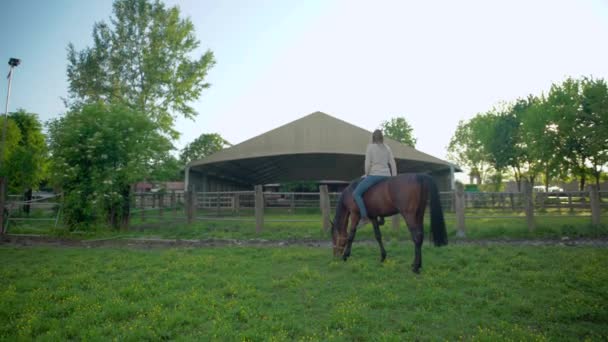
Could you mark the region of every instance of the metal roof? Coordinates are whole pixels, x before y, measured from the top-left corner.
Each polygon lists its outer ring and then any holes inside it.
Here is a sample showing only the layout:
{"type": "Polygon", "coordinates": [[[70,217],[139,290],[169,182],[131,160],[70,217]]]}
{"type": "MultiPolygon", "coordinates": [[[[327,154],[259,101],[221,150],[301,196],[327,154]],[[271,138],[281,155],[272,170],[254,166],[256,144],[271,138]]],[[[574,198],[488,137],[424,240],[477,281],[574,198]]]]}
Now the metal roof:
{"type": "MultiPolygon", "coordinates": [[[[362,175],[366,147],[371,141],[371,132],[321,112],[316,112],[306,116],[209,156],[187,164],[191,171],[203,173],[250,184],[262,184],[278,182],[331,179],[349,181],[362,175]]],[[[446,171],[450,169],[450,163],[385,137],[385,143],[391,147],[395,157],[399,173],[446,171]]],[[[454,166],[455,171],[461,171],[458,167],[454,166]]]]}

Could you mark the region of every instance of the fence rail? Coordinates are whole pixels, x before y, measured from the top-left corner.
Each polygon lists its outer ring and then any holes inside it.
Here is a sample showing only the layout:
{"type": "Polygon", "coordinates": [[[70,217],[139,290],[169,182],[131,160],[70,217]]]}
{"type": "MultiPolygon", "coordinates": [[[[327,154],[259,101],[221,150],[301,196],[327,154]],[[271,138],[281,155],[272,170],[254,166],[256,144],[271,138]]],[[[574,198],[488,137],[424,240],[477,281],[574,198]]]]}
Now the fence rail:
{"type": "MultiPolygon", "coordinates": [[[[255,191],[205,192],[136,193],[132,197],[130,212],[132,218],[137,218],[139,222],[144,223],[154,220],[169,221],[186,220],[190,222],[197,220],[239,221],[255,222],[257,231],[262,231],[265,222],[321,222],[325,230],[330,227],[330,216],[335,210],[340,193],[329,193],[326,186],[321,186],[319,192],[308,193],[300,192],[262,192],[261,187],[256,187],[255,191]],[[320,214],[321,219],[299,218],[298,214],[320,214]],[[265,213],[275,214],[272,219],[265,218],[265,213]]],[[[590,216],[593,224],[599,224],[601,216],[608,214],[608,191],[598,191],[594,186],[590,186],[588,191],[549,193],[533,193],[529,187],[520,193],[489,192],[466,193],[459,187],[456,191],[440,192],[440,200],[446,216],[455,218],[460,233],[465,234],[467,219],[497,218],[525,218],[530,229],[534,229],[534,217],[539,215],[546,216],[556,216],[569,215],[590,216]]],[[[7,203],[8,221],[36,220],[58,221],[61,210],[59,196],[49,199],[24,202],[17,197],[10,197],[7,203]],[[26,204],[40,211],[46,211],[47,215],[32,217],[19,215],[19,210],[26,204]]],[[[393,225],[398,225],[398,218],[393,218],[393,225]]]]}
{"type": "MultiPolygon", "coordinates": [[[[592,185],[588,191],[549,193],[533,193],[530,187],[519,193],[486,192],[464,193],[463,189],[440,193],[440,200],[446,216],[456,218],[459,234],[464,234],[466,219],[502,218],[515,218],[526,219],[530,230],[534,229],[534,216],[557,216],[574,214],[591,217],[594,224],[599,224],[600,216],[608,211],[608,192],[598,192],[592,185]]],[[[329,193],[322,185],[319,192],[307,193],[263,192],[258,188],[254,191],[192,193],[192,202],[186,204],[190,211],[189,221],[198,220],[243,221],[256,222],[256,231],[261,231],[265,222],[311,222],[310,219],[289,218],[289,214],[320,212],[322,225],[326,230],[329,226],[330,213],[334,212],[340,193],[329,193]],[[264,217],[265,212],[288,215],[282,218],[269,220],[264,217]]],[[[398,218],[393,218],[393,225],[398,225],[398,218]]]]}
{"type": "Polygon", "coordinates": [[[7,232],[11,222],[36,222],[43,221],[52,222],[55,227],[60,219],[62,204],[62,194],[55,194],[55,195],[43,197],[36,197],[26,201],[21,195],[7,195],[7,201],[4,206],[3,217],[0,226],[0,230],[3,234],[7,232]]]}

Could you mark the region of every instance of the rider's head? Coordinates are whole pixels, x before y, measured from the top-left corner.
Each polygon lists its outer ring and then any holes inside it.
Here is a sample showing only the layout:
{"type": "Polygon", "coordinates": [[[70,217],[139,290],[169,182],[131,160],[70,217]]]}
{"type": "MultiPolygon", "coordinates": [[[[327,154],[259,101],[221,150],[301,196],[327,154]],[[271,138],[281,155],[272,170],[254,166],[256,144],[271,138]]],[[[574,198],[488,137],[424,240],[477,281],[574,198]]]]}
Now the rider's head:
{"type": "Polygon", "coordinates": [[[377,129],[372,133],[372,143],[378,144],[382,144],[383,142],[383,135],[381,130],[377,129]]]}

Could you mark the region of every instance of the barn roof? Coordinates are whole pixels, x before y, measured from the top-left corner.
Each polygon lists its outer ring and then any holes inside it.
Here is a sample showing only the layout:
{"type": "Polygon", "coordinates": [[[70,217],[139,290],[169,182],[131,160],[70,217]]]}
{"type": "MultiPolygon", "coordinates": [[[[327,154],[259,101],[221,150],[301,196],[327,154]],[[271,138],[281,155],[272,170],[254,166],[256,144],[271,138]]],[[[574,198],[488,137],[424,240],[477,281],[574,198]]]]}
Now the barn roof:
{"type": "MultiPolygon", "coordinates": [[[[331,179],[348,181],[363,175],[363,163],[367,144],[371,142],[371,132],[321,112],[316,112],[211,155],[206,158],[189,163],[190,170],[193,171],[241,181],[251,184],[263,184],[274,182],[331,179]]],[[[449,170],[452,164],[385,137],[385,143],[390,146],[394,154],[399,172],[432,172],[449,170]]]]}

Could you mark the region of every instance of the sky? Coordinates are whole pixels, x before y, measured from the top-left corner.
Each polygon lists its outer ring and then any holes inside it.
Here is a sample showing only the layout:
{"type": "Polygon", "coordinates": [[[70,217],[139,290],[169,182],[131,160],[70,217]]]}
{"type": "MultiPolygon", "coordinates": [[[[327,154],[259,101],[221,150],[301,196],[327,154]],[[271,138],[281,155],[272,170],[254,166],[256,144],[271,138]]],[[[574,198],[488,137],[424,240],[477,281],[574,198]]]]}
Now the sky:
{"type": "MultiPolygon", "coordinates": [[[[608,80],[608,0],[443,1],[275,0],[166,0],[166,4],[179,6],[182,14],[193,21],[200,44],[198,55],[209,49],[214,52],[217,62],[206,80],[212,84],[193,105],[199,114],[195,120],[177,119],[176,128],[182,135],[174,144],[179,150],[203,133],[218,133],[234,145],[314,112],[321,111],[371,131],[379,127],[382,122],[395,117],[404,117],[412,125],[419,150],[442,159],[447,159],[446,148],[460,120],[466,120],[503,102],[548,91],[552,83],[559,83],[567,77],[591,76],[608,80]]],[[[38,114],[42,122],[58,117],[66,111],[61,98],[67,96],[66,47],[71,41],[79,51],[92,45],[91,33],[94,22],[109,20],[113,2],[104,0],[24,0],[18,1],[0,0],[0,62],[15,56],[23,61],[14,74],[9,112],[21,108],[38,114]]],[[[0,87],[3,113],[8,82],[3,77],[0,87]]]]}

